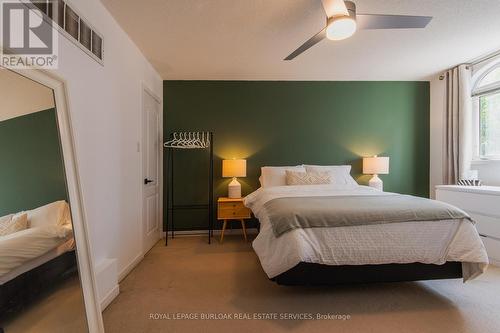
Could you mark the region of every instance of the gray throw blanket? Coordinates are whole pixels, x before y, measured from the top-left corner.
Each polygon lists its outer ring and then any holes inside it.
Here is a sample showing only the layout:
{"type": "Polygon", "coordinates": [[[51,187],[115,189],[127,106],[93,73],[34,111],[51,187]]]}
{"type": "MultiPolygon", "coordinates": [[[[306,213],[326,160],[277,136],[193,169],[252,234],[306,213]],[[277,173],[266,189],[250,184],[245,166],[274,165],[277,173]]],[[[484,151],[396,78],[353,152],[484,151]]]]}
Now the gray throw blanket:
{"type": "Polygon", "coordinates": [[[274,235],[278,237],[291,230],[299,228],[336,227],[381,224],[406,222],[460,219],[467,219],[473,222],[467,213],[451,205],[438,201],[406,195],[386,194],[388,195],[334,196],[302,197],[289,197],[272,199],[264,205],[273,229],[274,235]]]}

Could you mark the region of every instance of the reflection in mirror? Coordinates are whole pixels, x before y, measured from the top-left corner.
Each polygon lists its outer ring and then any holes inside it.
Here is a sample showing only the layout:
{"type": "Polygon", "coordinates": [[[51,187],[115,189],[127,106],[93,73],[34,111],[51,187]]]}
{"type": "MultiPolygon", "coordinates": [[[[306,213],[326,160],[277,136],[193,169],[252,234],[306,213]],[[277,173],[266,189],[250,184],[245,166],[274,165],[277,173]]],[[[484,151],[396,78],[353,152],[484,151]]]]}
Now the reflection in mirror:
{"type": "Polygon", "coordinates": [[[77,267],[75,243],[62,155],[53,90],[13,72],[0,68],[0,331],[10,332],[88,332],[83,296],[77,267]]]}

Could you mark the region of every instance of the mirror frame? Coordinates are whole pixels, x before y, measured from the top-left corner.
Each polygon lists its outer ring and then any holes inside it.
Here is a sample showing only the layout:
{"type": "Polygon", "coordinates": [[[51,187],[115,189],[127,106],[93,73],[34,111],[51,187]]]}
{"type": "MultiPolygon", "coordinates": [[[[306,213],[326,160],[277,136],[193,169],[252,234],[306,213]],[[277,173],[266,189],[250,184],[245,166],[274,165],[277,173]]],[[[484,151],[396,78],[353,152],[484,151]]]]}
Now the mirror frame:
{"type": "Polygon", "coordinates": [[[72,126],[69,108],[69,102],[67,98],[66,81],[45,70],[35,69],[17,69],[5,68],[0,66],[0,70],[9,70],[20,75],[45,86],[53,90],[60,138],[70,204],[77,251],[77,260],[86,311],[86,316],[89,332],[95,332],[99,333],[104,332],[102,313],[98,299],[93,263],[93,258],[90,249],[90,244],[88,234],[88,227],[84,208],[75,148],[74,143],[72,126]]]}

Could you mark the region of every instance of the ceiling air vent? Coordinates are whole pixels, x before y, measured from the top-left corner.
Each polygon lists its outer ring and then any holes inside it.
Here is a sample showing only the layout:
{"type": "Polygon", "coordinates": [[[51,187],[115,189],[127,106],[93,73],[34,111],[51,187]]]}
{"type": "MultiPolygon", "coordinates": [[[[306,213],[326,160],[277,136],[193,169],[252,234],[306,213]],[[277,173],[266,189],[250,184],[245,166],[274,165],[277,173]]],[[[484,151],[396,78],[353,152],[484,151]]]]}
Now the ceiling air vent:
{"type": "Polygon", "coordinates": [[[46,19],[51,19],[59,28],[59,32],[74,43],[95,60],[101,64],[103,64],[103,40],[102,35],[95,30],[89,23],[88,20],[79,15],[76,9],[66,1],[62,0],[30,0],[30,2],[44,13],[46,19]]]}

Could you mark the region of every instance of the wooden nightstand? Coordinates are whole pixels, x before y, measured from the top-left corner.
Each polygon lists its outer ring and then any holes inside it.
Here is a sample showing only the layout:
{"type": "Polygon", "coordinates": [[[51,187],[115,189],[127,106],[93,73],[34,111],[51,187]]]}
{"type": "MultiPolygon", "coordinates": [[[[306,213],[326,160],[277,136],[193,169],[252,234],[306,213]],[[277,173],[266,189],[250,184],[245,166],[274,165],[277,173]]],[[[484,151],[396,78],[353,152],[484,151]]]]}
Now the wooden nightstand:
{"type": "Polygon", "coordinates": [[[223,224],[220,241],[222,244],[224,236],[224,232],[226,228],[228,220],[240,220],[241,222],[243,232],[245,241],[247,241],[246,228],[244,219],[247,219],[251,217],[251,210],[244,206],[243,202],[244,198],[226,198],[222,197],[218,199],[218,205],[217,216],[218,220],[223,220],[223,224]]]}

